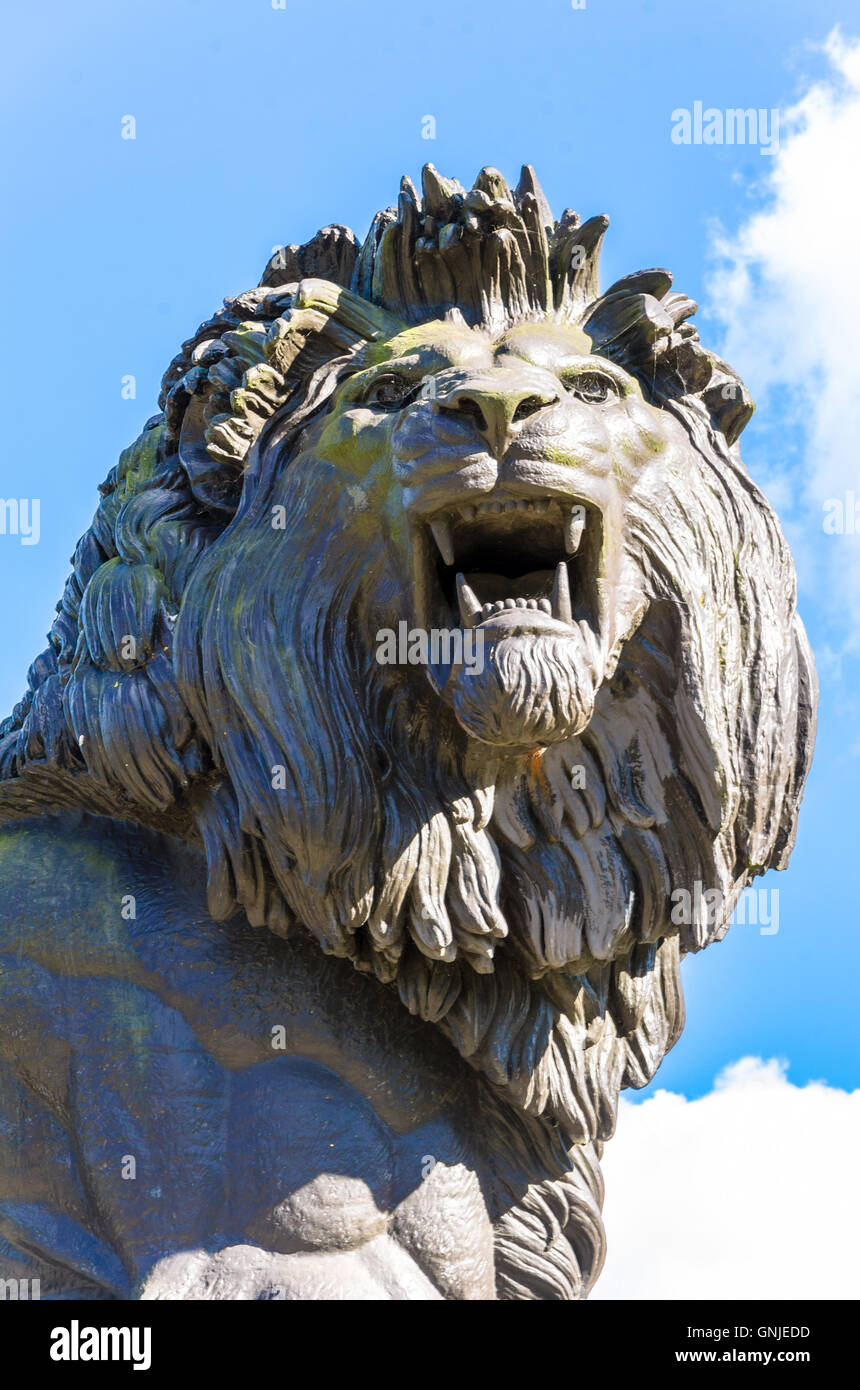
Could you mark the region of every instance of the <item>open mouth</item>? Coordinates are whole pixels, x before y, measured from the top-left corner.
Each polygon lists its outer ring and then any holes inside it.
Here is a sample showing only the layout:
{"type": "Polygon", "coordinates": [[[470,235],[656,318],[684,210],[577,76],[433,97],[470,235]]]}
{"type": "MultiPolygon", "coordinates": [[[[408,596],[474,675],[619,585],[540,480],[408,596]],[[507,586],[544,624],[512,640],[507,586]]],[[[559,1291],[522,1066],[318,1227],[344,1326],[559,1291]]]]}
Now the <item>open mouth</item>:
{"type": "Polygon", "coordinates": [[[444,508],[414,528],[416,617],[423,626],[477,628],[489,636],[531,632],[570,635],[576,630],[595,641],[599,628],[598,594],[602,543],[602,519],[599,510],[582,502],[545,495],[515,496],[500,490],[476,502],[463,502],[444,508]]]}

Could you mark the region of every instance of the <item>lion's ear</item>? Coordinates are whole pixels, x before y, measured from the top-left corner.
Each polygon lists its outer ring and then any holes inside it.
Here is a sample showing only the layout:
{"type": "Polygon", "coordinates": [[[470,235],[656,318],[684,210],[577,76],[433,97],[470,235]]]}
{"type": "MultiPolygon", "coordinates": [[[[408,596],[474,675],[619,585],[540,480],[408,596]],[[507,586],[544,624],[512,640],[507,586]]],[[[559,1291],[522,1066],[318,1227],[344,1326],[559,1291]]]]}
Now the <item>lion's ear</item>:
{"type": "Polygon", "coordinates": [[[395,334],[406,325],[392,314],[361,299],[342,284],[309,277],[287,285],[267,283],[227,304],[224,312],[202,328],[167,374],[164,404],[168,448],[175,450],[199,504],[215,515],[230,521],[238,509],[250,453],[268,421],[300,391],[320,368],[337,360],[346,361],[367,343],[395,334]]]}
{"type": "Polygon", "coordinates": [[[715,430],[721,433],[730,447],[735,443],[754,412],[754,404],[741,379],[725,361],[702,345],[695,327],[688,322],[699,306],[681,293],[668,293],[673,279],[667,270],[643,270],[620,280],[590,306],[581,325],[594,342],[594,350],[615,361],[643,379],[656,394],[675,399],[698,402],[706,411],[715,430]]]}
{"type": "Polygon", "coordinates": [[[715,354],[704,349],[696,338],[694,350],[698,352],[701,360],[711,367],[707,386],[698,393],[702,402],[709,414],[714,428],[722,433],[730,447],[735,444],[754,413],[755,405],[744,384],[728,363],[715,354]]]}
{"type": "Polygon", "coordinates": [[[306,278],[321,278],[347,288],[352,282],[360,247],[351,229],[338,223],[323,228],[305,245],[294,244],[278,247],[265,268],[260,284],[272,289],[297,283],[306,278]]]}

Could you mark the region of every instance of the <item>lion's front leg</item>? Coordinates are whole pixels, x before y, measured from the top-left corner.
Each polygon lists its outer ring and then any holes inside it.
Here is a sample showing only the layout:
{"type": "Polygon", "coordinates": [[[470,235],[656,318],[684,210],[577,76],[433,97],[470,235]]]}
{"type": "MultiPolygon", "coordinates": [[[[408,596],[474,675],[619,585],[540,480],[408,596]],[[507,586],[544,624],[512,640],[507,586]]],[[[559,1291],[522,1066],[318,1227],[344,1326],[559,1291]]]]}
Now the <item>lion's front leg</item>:
{"type": "Polygon", "coordinates": [[[254,1244],[239,1239],[216,1249],[195,1248],[161,1257],[140,1280],[137,1297],[148,1300],[338,1300],[495,1299],[493,1235],[476,1176],[461,1164],[435,1163],[421,1182],[389,1209],[378,1206],[370,1187],[362,1180],[338,1174],[322,1174],[247,1224],[245,1233],[254,1244]]]}
{"type": "Polygon", "coordinates": [[[232,1245],[211,1253],[200,1250],[176,1254],[159,1261],[146,1280],[139,1297],[144,1300],[437,1300],[444,1298],[403,1247],[385,1233],[357,1249],[278,1255],[250,1245],[232,1245]]]}

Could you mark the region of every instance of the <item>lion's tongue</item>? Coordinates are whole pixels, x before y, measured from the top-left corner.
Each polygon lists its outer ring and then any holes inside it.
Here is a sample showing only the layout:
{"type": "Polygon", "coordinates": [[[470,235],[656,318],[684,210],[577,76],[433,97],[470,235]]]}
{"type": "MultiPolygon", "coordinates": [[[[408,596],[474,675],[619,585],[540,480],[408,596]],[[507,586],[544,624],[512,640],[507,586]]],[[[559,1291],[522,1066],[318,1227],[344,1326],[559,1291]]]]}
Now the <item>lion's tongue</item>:
{"type": "Polygon", "coordinates": [[[468,583],[462,574],[457,574],[457,590],[460,614],[463,626],[468,628],[503,610],[519,608],[543,612],[569,624],[572,620],[567,564],[560,560],[554,573],[549,570],[534,571],[515,580],[496,574],[471,574],[468,583]],[[511,585],[516,584],[517,596],[511,596],[511,585]]]}

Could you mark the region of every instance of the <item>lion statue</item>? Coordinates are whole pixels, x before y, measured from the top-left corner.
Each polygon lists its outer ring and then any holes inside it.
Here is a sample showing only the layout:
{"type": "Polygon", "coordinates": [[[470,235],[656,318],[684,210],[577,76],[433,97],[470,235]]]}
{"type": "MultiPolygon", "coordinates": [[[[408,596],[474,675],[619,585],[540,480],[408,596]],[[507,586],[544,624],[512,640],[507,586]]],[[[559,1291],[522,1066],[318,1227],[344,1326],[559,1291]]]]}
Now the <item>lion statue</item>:
{"type": "Polygon", "coordinates": [[[25,696],[0,729],[0,859],[5,883],[0,1051],[0,1275],[39,1281],[42,1297],[205,1299],[581,1299],[604,1260],[599,1161],[623,1087],[644,1087],[683,1028],[680,960],[724,935],[738,897],[754,876],[787,864],[813,741],[816,689],[789,553],[774,515],[743,467],[735,444],[754,407],[735,373],[698,343],[692,303],[660,268],[630,274],[600,293],[596,269],[607,217],[553,216],[529,166],[514,189],[487,167],[469,191],[426,166],[420,195],[409,179],[360,244],[342,225],[275,252],[258,287],[226,301],[167,368],[158,413],[109,474],[25,696]]]}

